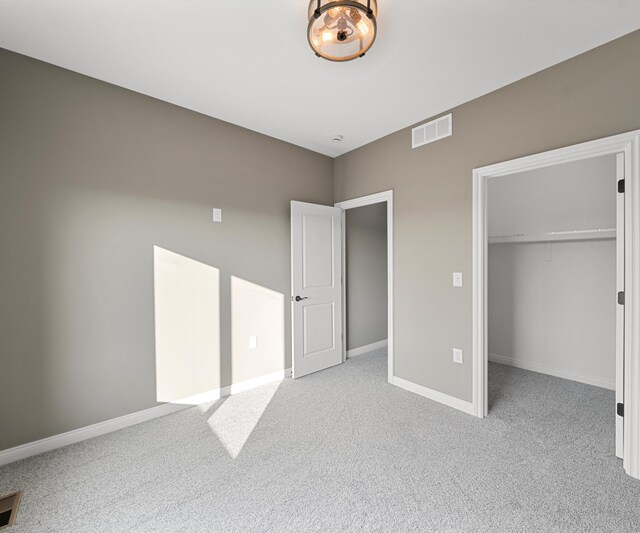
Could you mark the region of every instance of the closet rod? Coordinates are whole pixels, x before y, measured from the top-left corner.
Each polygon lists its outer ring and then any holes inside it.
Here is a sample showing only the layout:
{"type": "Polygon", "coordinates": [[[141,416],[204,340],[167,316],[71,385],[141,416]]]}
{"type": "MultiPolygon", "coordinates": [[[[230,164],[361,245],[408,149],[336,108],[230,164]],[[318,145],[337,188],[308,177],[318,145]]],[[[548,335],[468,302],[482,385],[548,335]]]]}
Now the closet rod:
{"type": "Polygon", "coordinates": [[[616,238],[616,228],[609,228],[607,229],[601,229],[579,230],[551,232],[536,234],[521,234],[509,235],[489,236],[489,244],[502,243],[516,243],[539,242],[566,241],[589,240],[603,240],[616,238]]]}

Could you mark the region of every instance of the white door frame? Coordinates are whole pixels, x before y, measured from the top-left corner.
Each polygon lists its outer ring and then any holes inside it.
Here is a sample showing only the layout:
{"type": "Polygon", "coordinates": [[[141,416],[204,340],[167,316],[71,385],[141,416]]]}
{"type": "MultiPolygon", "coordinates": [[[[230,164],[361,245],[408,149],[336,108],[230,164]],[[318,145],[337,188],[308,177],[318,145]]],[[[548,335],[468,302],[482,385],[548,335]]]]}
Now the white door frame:
{"type": "Polygon", "coordinates": [[[487,415],[488,407],[487,391],[488,361],[487,299],[486,295],[487,279],[487,187],[489,179],[525,171],[611,154],[624,154],[625,204],[625,291],[624,420],[624,470],[633,477],[640,478],[640,130],[626,133],[482,167],[473,170],[473,412],[481,418],[487,415]]]}
{"type": "Polygon", "coordinates": [[[344,336],[343,347],[343,361],[346,361],[347,333],[346,322],[347,312],[346,307],[347,303],[346,298],[346,236],[345,211],[349,209],[386,202],[387,210],[387,282],[388,294],[387,298],[388,306],[387,316],[388,328],[387,338],[388,342],[388,382],[393,383],[394,367],[394,345],[393,334],[394,330],[393,279],[393,190],[381,192],[336,203],[333,205],[342,209],[342,241],[343,251],[342,255],[343,289],[343,332],[344,336]]]}

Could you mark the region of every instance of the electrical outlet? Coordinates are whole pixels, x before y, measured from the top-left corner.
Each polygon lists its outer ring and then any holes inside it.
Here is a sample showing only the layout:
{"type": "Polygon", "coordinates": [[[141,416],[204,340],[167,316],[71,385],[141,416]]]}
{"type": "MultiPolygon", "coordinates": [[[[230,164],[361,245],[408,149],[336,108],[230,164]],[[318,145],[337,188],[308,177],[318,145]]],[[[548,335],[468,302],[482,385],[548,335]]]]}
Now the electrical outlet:
{"type": "Polygon", "coordinates": [[[213,222],[222,222],[222,210],[219,208],[213,208],[213,222]]]}
{"type": "Polygon", "coordinates": [[[452,279],[454,288],[455,287],[462,287],[463,283],[462,278],[462,273],[460,272],[453,272],[453,279],[452,279]]]}
{"type": "Polygon", "coordinates": [[[249,339],[249,349],[253,349],[257,348],[257,336],[250,336],[249,339]]]}
{"type": "Polygon", "coordinates": [[[454,348],[453,351],[453,362],[455,363],[462,364],[463,362],[463,353],[462,349],[458,349],[454,348]]]}

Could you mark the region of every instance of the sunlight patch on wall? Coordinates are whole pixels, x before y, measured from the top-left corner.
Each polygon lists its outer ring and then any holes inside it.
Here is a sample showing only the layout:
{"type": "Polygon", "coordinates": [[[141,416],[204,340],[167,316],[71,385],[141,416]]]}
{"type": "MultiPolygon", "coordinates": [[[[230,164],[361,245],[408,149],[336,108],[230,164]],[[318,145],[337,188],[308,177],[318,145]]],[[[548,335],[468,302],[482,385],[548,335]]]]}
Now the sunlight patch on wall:
{"type": "Polygon", "coordinates": [[[232,373],[233,383],[238,383],[284,369],[285,363],[285,313],[284,308],[285,300],[283,294],[232,275],[231,281],[232,365],[232,373]]]}
{"type": "Polygon", "coordinates": [[[236,395],[230,396],[223,400],[208,420],[208,424],[228,453],[231,458],[237,458],[249,438],[255,429],[279,387],[281,380],[236,395]]]}
{"type": "Polygon", "coordinates": [[[154,245],[154,289],[156,357],[156,379],[157,401],[195,404],[201,401],[197,396],[220,387],[220,321],[219,270],[213,267],[154,245]]]}

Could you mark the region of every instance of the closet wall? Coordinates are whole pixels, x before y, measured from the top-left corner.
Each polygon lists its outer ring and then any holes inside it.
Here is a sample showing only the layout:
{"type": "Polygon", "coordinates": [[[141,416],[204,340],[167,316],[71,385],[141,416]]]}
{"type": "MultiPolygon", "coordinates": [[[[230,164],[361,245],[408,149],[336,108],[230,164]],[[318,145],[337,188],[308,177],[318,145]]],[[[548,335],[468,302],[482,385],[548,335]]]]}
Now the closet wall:
{"type": "MultiPolygon", "coordinates": [[[[490,360],[613,389],[615,382],[616,245],[615,238],[596,240],[489,244],[488,294],[489,306],[489,346],[490,360]]],[[[616,189],[615,156],[608,156],[489,180],[489,236],[529,235],[560,231],[616,228],[616,189]]]]}

